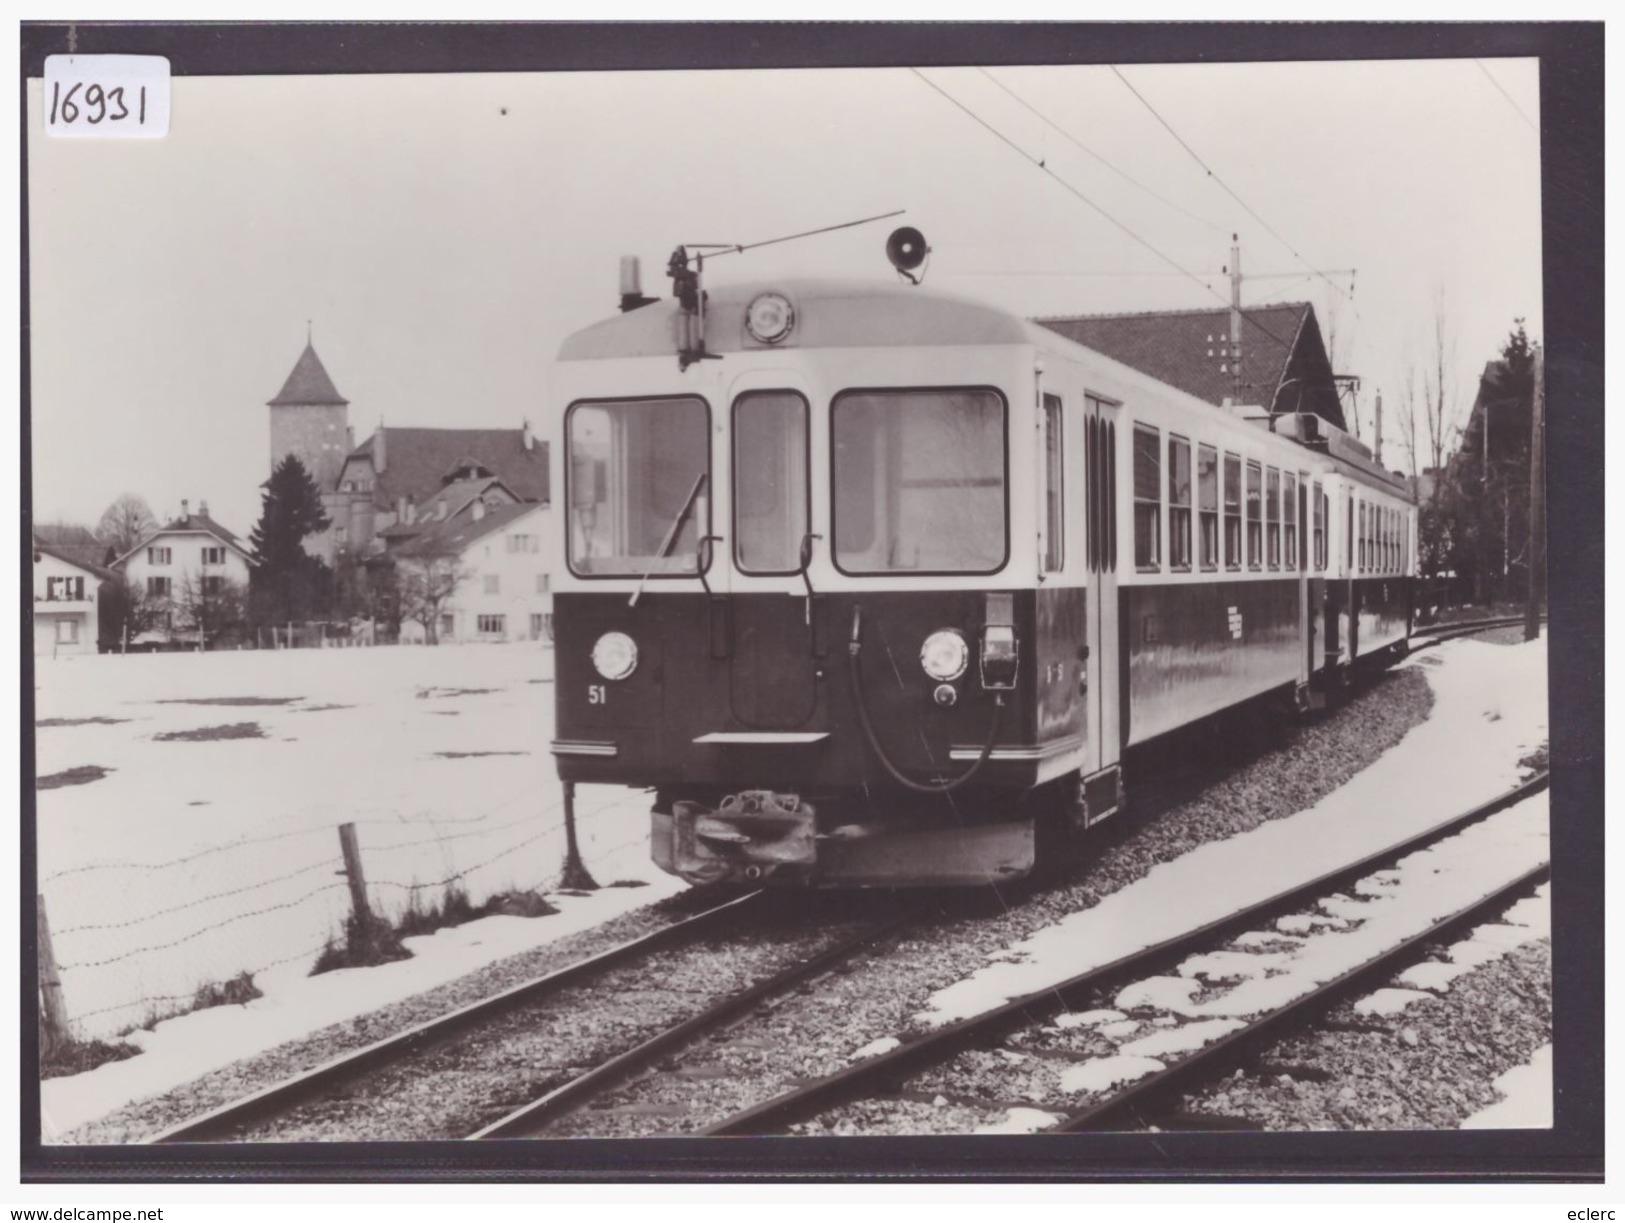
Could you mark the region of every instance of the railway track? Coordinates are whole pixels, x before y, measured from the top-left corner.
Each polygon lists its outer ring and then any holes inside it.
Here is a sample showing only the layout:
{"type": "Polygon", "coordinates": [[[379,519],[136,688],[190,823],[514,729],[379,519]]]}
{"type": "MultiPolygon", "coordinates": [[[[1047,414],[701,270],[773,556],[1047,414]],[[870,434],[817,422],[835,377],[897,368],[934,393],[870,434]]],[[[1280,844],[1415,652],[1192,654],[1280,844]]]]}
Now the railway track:
{"type": "MultiPolygon", "coordinates": [[[[1510,627],[1521,627],[1525,622],[1524,616],[1495,618],[1432,626],[1426,630],[1427,636],[1420,640],[1412,640],[1407,650],[1407,654],[1418,652],[1446,641],[1484,631],[1510,627]]],[[[1544,625],[1547,619],[1544,614],[1539,618],[1544,625]]]]}
{"type": "MultiPolygon", "coordinates": [[[[169,1144],[251,1139],[273,1134],[303,1111],[319,1110],[325,1102],[366,1100],[377,1084],[390,1077],[409,1077],[412,1065],[432,1059],[438,1071],[457,1057],[463,1044],[501,1042],[490,1033],[530,1022],[545,1030],[550,1006],[569,1018],[568,997],[583,987],[613,991],[615,974],[655,970],[658,977],[670,979],[681,956],[692,955],[699,966],[719,939],[725,953],[732,942],[772,942],[759,924],[773,907],[785,908],[784,899],[759,891],[746,894],[353,1051],[150,1136],[148,1144],[169,1144]]],[[[514,1107],[510,1101],[494,1122],[490,1111],[471,1137],[521,1136],[535,1131],[620,1082],[647,1064],[775,995],[797,987],[903,928],[916,914],[890,915],[838,924],[835,935],[816,929],[785,939],[786,953],[761,957],[779,962],[741,988],[722,990],[695,1010],[678,1004],[675,1022],[651,1024],[652,1032],[635,1028],[632,1042],[589,1071],[559,1076],[565,1080],[514,1107]]]]}
{"type": "Polygon", "coordinates": [[[1130,1084],[1068,1117],[1052,1128],[1056,1133],[1141,1128],[1178,1128],[1168,1120],[1175,1105],[1192,1087],[1216,1079],[1266,1046],[1309,1027],[1339,1003],[1353,999],[1407,967],[1431,944],[1448,939],[1476,924],[1491,920],[1549,878],[1549,863],[1541,863],[1432,924],[1424,930],[1370,958],[1310,992],[1253,1020],[1242,1028],[1194,1052],[1173,1066],[1130,1084]]]}
{"type": "MultiPolygon", "coordinates": [[[[911,1078],[942,1067],[967,1050],[999,1048],[1013,1033],[1039,1025],[1099,995],[1150,977],[1263,923],[1284,916],[1461,831],[1545,789],[1549,779],[1544,772],[1490,801],[1382,850],[1207,924],[968,1018],[902,1041],[896,1047],[728,1116],[700,1131],[707,1135],[764,1135],[790,1132],[791,1127],[864,1100],[894,1097],[911,1078]]],[[[1277,1008],[1201,1052],[1201,1060],[1192,1063],[1193,1054],[1129,1092],[1093,1104],[1088,1112],[1065,1118],[1062,1128],[1101,1128],[1150,1109],[1146,1101],[1176,1090],[1190,1077],[1208,1073],[1225,1058],[1241,1054],[1378,977],[1393,971],[1394,961],[1507,903],[1505,896],[1533,887],[1547,868],[1543,865],[1479,900],[1317,990],[1288,1009],[1277,1008]]]]}

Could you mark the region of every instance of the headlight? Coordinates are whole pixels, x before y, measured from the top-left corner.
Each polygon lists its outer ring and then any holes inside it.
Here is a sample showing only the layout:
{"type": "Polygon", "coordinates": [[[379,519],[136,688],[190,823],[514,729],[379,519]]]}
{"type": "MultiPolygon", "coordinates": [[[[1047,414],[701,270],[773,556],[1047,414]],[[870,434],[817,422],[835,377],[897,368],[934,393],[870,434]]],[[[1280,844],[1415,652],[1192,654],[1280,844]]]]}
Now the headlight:
{"type": "Polygon", "coordinates": [[[932,633],[922,644],[920,659],[922,667],[928,676],[937,681],[952,681],[963,675],[968,665],[969,651],[964,637],[956,631],[945,629],[932,633]]]}
{"type": "Polygon", "coordinates": [[[610,631],[599,637],[592,650],[591,660],[598,673],[606,679],[614,681],[622,680],[630,676],[636,668],[638,657],[637,645],[629,635],[618,631],[610,631]]]}

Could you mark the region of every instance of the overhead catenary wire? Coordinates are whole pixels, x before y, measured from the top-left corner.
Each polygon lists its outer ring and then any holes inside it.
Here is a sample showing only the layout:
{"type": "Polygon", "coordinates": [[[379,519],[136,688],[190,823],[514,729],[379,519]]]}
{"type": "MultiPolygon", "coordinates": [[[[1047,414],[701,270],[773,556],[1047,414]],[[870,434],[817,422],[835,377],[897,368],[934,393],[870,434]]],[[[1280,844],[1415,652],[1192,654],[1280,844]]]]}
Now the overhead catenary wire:
{"type": "Polygon", "coordinates": [[[1226,228],[1193,212],[1135,178],[1093,149],[1083,143],[1071,133],[1021,97],[1017,92],[993,75],[985,68],[978,67],[978,71],[1006,94],[1073,145],[1128,182],[1177,212],[1217,232],[1225,232],[1226,228]]]}
{"type": "Polygon", "coordinates": [[[1227,184],[1215,172],[1207,163],[1122,73],[1116,65],[1108,65],[1120,81],[1203,170],[1207,176],[1228,195],[1267,232],[1285,247],[1290,253],[1352,304],[1353,297],[1303,255],[1227,184]]]}
{"type": "MultiPolygon", "coordinates": [[[[1198,275],[1190,271],[1108,212],[1046,165],[1042,159],[1033,156],[966,105],[932,81],[916,68],[910,68],[912,72],[932,89],[1011,149],[1108,222],[1183,276],[1200,286],[1227,306],[1228,300],[1198,275]]],[[[1262,333],[1290,352],[1291,344],[1262,324],[1243,308],[1240,314],[1262,333]]]]}

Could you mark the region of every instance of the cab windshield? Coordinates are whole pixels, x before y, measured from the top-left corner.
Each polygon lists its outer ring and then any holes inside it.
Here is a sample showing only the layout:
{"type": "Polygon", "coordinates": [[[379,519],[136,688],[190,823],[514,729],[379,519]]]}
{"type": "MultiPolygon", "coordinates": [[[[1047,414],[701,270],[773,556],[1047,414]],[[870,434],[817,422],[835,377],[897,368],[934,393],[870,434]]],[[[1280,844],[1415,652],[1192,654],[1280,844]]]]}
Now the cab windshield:
{"type": "Polygon", "coordinates": [[[569,557],[571,571],[582,576],[691,576],[698,572],[698,538],[709,531],[709,420],[706,404],[696,397],[577,403],[570,411],[567,426],[569,557]],[[680,519],[682,524],[668,544],[668,537],[680,519]]]}
{"type": "Polygon", "coordinates": [[[1001,568],[1007,556],[1005,406],[1002,396],[989,389],[934,389],[930,390],[843,392],[832,407],[834,553],[837,566],[847,573],[991,573],[1001,568]]]}

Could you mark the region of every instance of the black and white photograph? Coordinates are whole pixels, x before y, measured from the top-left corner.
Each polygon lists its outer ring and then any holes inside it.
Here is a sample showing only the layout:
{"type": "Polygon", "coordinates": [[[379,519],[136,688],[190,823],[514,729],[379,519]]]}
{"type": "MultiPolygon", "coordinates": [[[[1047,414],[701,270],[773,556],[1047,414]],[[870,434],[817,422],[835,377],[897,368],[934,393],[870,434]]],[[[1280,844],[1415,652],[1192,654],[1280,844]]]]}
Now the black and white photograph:
{"type": "Polygon", "coordinates": [[[906,37],[889,65],[614,68],[409,70],[186,65],[184,31],[58,27],[30,36],[44,69],[24,80],[25,415],[31,621],[24,619],[28,879],[37,985],[37,1139],[44,1148],[140,1148],[460,1142],[502,1155],[599,1139],[991,1137],[1551,1132],[1564,1025],[1554,1022],[1553,743],[1548,697],[1547,434],[1603,409],[1551,391],[1543,253],[1542,62],[1532,53],[1109,61],[1076,26],[1056,31],[1078,54],[906,59],[906,37]]]}

